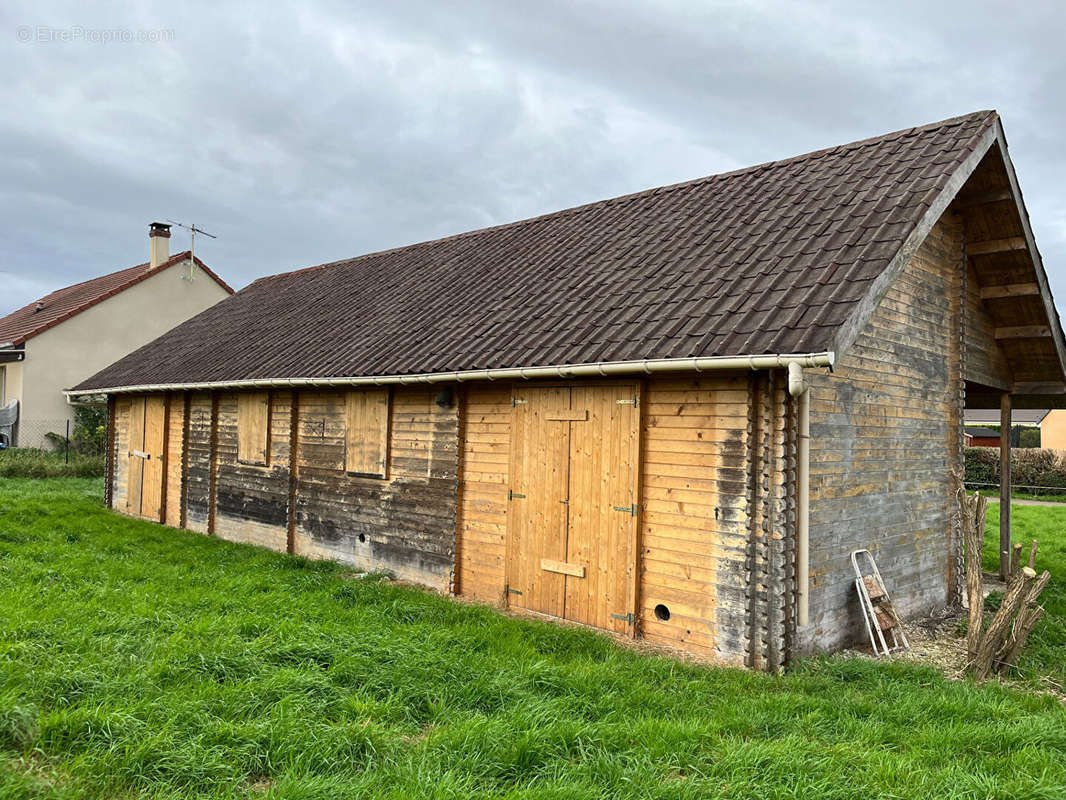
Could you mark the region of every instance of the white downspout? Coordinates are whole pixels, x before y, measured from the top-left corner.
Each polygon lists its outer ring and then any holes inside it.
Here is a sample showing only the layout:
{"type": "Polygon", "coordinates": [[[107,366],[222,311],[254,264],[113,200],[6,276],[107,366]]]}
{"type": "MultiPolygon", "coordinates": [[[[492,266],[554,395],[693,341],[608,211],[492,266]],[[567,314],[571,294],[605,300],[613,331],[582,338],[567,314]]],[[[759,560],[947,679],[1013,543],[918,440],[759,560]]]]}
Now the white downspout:
{"type": "Polygon", "coordinates": [[[798,397],[798,431],[796,472],[797,542],[796,562],[797,592],[797,623],[800,628],[809,625],[809,491],[810,393],[800,364],[793,362],[788,365],[788,386],[790,395],[798,397]]]}

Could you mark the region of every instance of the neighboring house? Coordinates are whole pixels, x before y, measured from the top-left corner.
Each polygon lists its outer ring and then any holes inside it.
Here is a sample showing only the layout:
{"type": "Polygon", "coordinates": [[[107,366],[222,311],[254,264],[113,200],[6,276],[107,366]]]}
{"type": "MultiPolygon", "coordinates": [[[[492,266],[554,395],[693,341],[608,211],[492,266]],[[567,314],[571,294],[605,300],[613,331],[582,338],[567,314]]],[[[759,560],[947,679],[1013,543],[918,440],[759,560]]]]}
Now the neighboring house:
{"type": "Polygon", "coordinates": [[[14,400],[18,402],[18,418],[13,430],[14,446],[45,447],[48,432],[64,434],[66,421],[73,420],[73,410],[62,392],[100,369],[126,355],[184,321],[232,294],[233,290],[197,258],[194,265],[188,252],[169,256],[169,225],[154,222],[150,227],[150,261],[58,290],[0,319],[0,408],[14,400]]]}
{"type": "Polygon", "coordinates": [[[974,426],[965,426],[965,440],[966,446],[975,447],[1000,447],[1001,437],[998,431],[986,428],[974,426]]]}
{"type": "Polygon", "coordinates": [[[1066,450],[1066,410],[1054,409],[1049,411],[1040,424],[1041,438],[1040,445],[1042,449],[1066,450]]]}
{"type": "Polygon", "coordinates": [[[336,559],[498,605],[557,617],[738,664],[772,670],[800,654],[839,647],[863,635],[849,554],[858,547],[873,550],[898,608],[909,618],[960,598],[958,504],[963,458],[963,407],[1066,407],[1066,347],[996,113],[981,112],[864,141],[461,235],[262,279],[78,385],[71,394],[107,393],[112,423],[107,502],[129,514],[306,556],[336,559]]]}

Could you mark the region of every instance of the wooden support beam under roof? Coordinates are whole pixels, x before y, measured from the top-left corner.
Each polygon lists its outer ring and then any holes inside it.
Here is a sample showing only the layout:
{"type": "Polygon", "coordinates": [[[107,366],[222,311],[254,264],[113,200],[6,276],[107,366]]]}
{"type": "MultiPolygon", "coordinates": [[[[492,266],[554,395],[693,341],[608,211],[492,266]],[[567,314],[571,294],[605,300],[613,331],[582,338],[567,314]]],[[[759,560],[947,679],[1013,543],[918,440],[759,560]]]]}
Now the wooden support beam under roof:
{"type": "Polygon", "coordinates": [[[1042,325],[1030,325],[1028,326],[1000,327],[994,329],[994,336],[996,340],[1013,339],[1036,338],[1049,338],[1052,336],[1050,326],[1042,325]]]}
{"type": "Polygon", "coordinates": [[[980,296],[981,300],[1029,296],[1038,296],[1040,293],[1039,287],[1035,282],[985,286],[980,288],[980,296]]]}
{"type": "Polygon", "coordinates": [[[964,197],[957,198],[954,203],[954,208],[960,210],[1012,199],[1012,195],[1009,188],[983,192],[964,197]]]}
{"type": "Polygon", "coordinates": [[[1028,395],[1037,394],[1041,395],[1056,394],[1066,394],[1066,383],[1056,382],[1015,382],[1011,391],[1012,394],[1023,394],[1028,395]]]}
{"type": "Polygon", "coordinates": [[[1027,249],[1026,241],[1024,237],[1010,237],[1005,238],[967,243],[966,249],[968,255],[981,255],[1023,250],[1027,249]]]}

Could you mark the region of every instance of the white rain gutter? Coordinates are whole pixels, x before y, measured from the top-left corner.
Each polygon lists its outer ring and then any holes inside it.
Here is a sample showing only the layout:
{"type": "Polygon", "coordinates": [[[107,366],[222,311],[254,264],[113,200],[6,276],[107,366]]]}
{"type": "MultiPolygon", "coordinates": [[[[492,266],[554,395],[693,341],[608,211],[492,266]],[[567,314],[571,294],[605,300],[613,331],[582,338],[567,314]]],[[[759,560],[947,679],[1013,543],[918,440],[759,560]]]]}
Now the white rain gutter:
{"type": "Polygon", "coordinates": [[[177,391],[228,389],[342,387],[346,386],[408,384],[553,378],[602,377],[684,371],[705,372],[723,370],[793,368],[833,367],[835,356],[832,351],[816,353],[739,356],[725,356],[673,359],[651,359],[566,365],[472,370],[404,375],[362,376],[327,378],[287,378],[148,384],[100,388],[79,391],[69,390],[63,392],[69,400],[82,396],[177,391]]]}
{"type": "Polygon", "coordinates": [[[803,373],[803,366],[797,362],[791,362],[788,366],[788,388],[790,395],[798,398],[798,425],[796,491],[796,529],[797,535],[796,566],[797,626],[802,627],[809,625],[809,496],[810,392],[803,373]]]}

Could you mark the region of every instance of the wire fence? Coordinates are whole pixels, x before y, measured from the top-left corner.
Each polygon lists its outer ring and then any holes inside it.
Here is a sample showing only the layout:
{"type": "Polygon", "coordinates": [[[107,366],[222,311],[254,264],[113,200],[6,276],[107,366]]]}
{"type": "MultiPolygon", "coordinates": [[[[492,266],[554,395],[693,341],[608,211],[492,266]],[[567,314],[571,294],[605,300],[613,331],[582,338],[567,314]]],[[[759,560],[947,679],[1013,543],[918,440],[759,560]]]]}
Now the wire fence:
{"type": "MultiPolygon", "coordinates": [[[[1011,483],[1012,491],[1036,495],[1066,495],[1066,487],[1058,486],[1045,486],[1017,484],[1011,483]]],[[[965,485],[966,490],[982,490],[991,489],[998,492],[1000,488],[1000,483],[979,482],[966,480],[965,485]]]]}
{"type": "Polygon", "coordinates": [[[69,452],[70,437],[74,427],[73,421],[66,419],[20,419],[11,429],[11,440],[7,442],[8,446],[18,448],[29,448],[46,450],[56,452],[69,452]]]}

